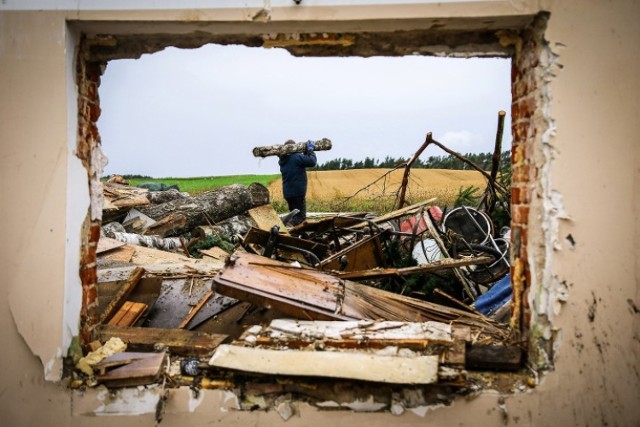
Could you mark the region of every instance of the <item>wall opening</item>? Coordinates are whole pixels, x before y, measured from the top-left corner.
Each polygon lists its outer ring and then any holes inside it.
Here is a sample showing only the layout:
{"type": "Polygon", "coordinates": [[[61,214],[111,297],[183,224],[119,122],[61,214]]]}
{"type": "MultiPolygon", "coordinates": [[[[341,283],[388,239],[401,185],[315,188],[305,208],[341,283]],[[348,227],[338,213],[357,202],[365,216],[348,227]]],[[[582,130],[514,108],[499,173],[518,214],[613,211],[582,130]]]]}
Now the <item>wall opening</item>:
{"type": "MultiPolygon", "coordinates": [[[[80,270],[82,282],[81,341],[86,344],[92,340],[92,330],[98,319],[96,299],[96,247],[100,236],[101,214],[101,197],[99,181],[103,173],[104,164],[101,152],[101,139],[97,125],[100,112],[98,89],[105,64],[110,60],[136,57],[168,46],[195,47],[208,43],[260,46],[278,41],[294,54],[304,56],[359,56],[419,54],[424,55],[447,55],[465,57],[499,56],[512,58],[511,88],[512,92],[512,130],[513,134],[512,157],[513,164],[511,272],[515,302],[510,324],[514,340],[528,346],[529,361],[535,360],[535,368],[549,367],[553,357],[550,343],[537,336],[530,336],[532,313],[526,301],[532,278],[527,243],[527,233],[531,185],[537,174],[532,165],[533,146],[547,124],[538,114],[544,100],[540,93],[543,73],[539,59],[544,45],[542,36],[547,16],[523,17],[521,21],[502,28],[487,28],[483,31],[444,31],[435,33],[420,30],[393,32],[351,32],[329,33],[329,39],[337,43],[300,43],[289,45],[282,40],[290,40],[286,33],[273,32],[254,34],[252,29],[245,34],[229,34],[192,37],[166,34],[154,36],[118,35],[100,36],[88,33],[83,39],[78,60],[79,115],[78,155],[83,160],[89,176],[92,206],[83,225],[82,262],[80,270]]],[[[367,386],[353,386],[351,397],[361,394],[384,394],[390,397],[394,390],[382,388],[374,392],[367,386]]],[[[447,392],[447,402],[457,393],[446,386],[432,393],[447,392]]],[[[298,34],[298,41],[310,38],[310,34],[298,34]]],[[[438,398],[425,400],[431,404],[439,403],[438,398]]]]}

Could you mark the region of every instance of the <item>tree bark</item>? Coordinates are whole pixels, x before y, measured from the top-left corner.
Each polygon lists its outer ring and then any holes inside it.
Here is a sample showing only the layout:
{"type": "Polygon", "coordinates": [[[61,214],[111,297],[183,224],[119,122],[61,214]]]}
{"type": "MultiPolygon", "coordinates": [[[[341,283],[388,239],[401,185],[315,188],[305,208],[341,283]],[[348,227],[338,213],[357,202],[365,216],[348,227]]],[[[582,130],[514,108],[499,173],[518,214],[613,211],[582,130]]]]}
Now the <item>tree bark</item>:
{"type": "MultiPolygon", "coordinates": [[[[228,218],[241,214],[254,207],[254,197],[247,186],[240,184],[234,184],[203,193],[197,196],[174,200],[156,205],[147,206],[138,210],[159,222],[150,227],[146,234],[153,234],[166,236],[176,236],[187,232],[200,225],[213,225],[228,218]]],[[[262,203],[264,197],[255,196],[255,203],[262,203]]]]}
{"type": "Polygon", "coordinates": [[[195,227],[192,231],[192,237],[204,238],[212,235],[225,234],[228,236],[232,236],[237,234],[244,235],[248,232],[250,228],[256,226],[255,222],[249,217],[245,215],[239,215],[227,219],[212,226],[206,225],[195,227]]]}
{"type": "MultiPolygon", "coordinates": [[[[252,151],[254,156],[257,157],[278,156],[291,154],[306,151],[307,142],[299,142],[301,143],[255,147],[252,151]]],[[[332,144],[330,140],[324,137],[323,139],[316,141],[314,151],[323,151],[332,149],[332,144]]]]}

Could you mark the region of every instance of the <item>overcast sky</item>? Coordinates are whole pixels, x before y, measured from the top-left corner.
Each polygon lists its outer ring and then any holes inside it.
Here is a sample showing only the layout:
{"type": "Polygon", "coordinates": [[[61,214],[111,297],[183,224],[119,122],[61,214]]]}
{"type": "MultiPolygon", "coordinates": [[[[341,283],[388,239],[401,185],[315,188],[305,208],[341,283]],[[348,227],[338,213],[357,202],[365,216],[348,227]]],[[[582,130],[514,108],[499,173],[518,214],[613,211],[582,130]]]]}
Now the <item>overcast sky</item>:
{"type": "MultiPolygon", "coordinates": [[[[506,59],[463,59],[414,56],[362,58],[295,58],[285,50],[209,45],[192,51],[172,48],[134,60],[119,60],[109,62],[100,87],[101,116],[98,123],[104,151],[110,160],[104,174],[139,174],[157,177],[184,177],[278,173],[277,158],[255,159],[250,151],[256,146],[281,144],[290,139],[301,141],[330,138],[334,149],[318,153],[319,163],[339,157],[361,160],[367,156],[382,159],[386,156],[409,158],[420,146],[430,130],[435,139],[460,152],[486,152],[494,150],[498,110],[507,111],[503,149],[510,149],[510,61],[506,59]]],[[[421,156],[446,154],[434,147],[421,156]]]]}

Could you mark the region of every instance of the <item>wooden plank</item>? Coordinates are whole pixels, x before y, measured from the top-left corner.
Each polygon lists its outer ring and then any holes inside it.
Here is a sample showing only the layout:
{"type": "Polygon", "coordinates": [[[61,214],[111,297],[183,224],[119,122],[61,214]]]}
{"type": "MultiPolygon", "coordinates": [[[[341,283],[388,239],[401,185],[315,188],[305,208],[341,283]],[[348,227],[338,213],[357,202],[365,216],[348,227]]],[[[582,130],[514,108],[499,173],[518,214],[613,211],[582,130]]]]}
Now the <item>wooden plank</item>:
{"type": "Polygon", "coordinates": [[[105,236],[101,236],[99,240],[97,245],[96,254],[101,254],[117,248],[121,247],[125,245],[125,243],[105,236]]]}
{"type": "MultiPolygon", "coordinates": [[[[162,286],[163,279],[158,277],[143,277],[126,300],[135,303],[144,303],[148,308],[153,306],[156,302],[160,294],[162,286]]],[[[97,284],[98,302],[97,312],[102,313],[110,302],[126,282],[126,280],[111,280],[109,281],[101,281],[97,284]]],[[[125,276],[128,277],[130,273],[134,269],[129,269],[125,276]]]]}
{"type": "Polygon", "coordinates": [[[94,371],[98,371],[100,374],[104,374],[106,371],[106,369],[127,364],[145,358],[150,352],[130,352],[124,351],[112,355],[106,358],[94,365],[94,371]]]}
{"type": "Polygon", "coordinates": [[[108,323],[109,325],[120,326],[131,326],[136,323],[136,322],[148,308],[147,304],[134,302],[130,301],[125,301],[125,302],[118,312],[116,313],[108,323]]]}
{"type": "Polygon", "coordinates": [[[496,345],[488,345],[474,344],[467,346],[466,352],[466,368],[471,369],[512,370],[516,370],[522,368],[522,349],[516,346],[496,345]]]}
{"type": "Polygon", "coordinates": [[[228,255],[229,257],[229,253],[219,247],[215,246],[209,249],[200,249],[199,252],[205,256],[213,258],[217,260],[224,261],[224,260],[228,255]]]}
{"type": "Polygon", "coordinates": [[[321,267],[323,270],[350,271],[359,271],[372,269],[385,266],[385,263],[381,248],[379,234],[373,236],[369,236],[349,246],[327,258],[321,261],[321,267]],[[341,264],[343,259],[346,260],[346,265],[341,264]]]}
{"type": "Polygon", "coordinates": [[[110,320],[110,319],[119,309],[124,303],[126,299],[131,293],[146,271],[143,268],[137,267],[131,274],[129,278],[122,288],[118,292],[107,306],[100,316],[98,323],[104,323],[110,320]]]}
{"type": "Polygon", "coordinates": [[[216,367],[264,374],[279,375],[326,377],[400,384],[429,384],[437,382],[438,376],[438,356],[419,356],[413,357],[383,356],[359,352],[277,350],[225,345],[221,345],[210,359],[209,364],[216,367]]]}
{"type": "Polygon", "coordinates": [[[108,260],[114,262],[118,262],[129,263],[134,255],[136,250],[132,245],[125,245],[100,254],[98,258],[108,260]]]}
{"type": "Polygon", "coordinates": [[[487,333],[503,339],[508,335],[506,330],[480,314],[470,312],[408,297],[346,280],[342,280],[330,274],[312,269],[298,268],[286,263],[251,254],[238,252],[229,257],[229,264],[213,279],[218,293],[262,306],[276,308],[286,314],[304,320],[350,320],[373,319],[420,322],[428,321],[453,322],[475,326],[487,333]]]}
{"type": "Polygon", "coordinates": [[[139,327],[123,327],[107,325],[98,325],[94,331],[94,338],[102,342],[106,342],[112,337],[118,337],[128,344],[128,348],[132,350],[148,350],[152,351],[156,345],[163,347],[166,346],[172,354],[184,356],[202,356],[210,354],[212,350],[222,343],[229,336],[220,334],[213,334],[177,329],[145,328],[139,327]]]}
{"type": "MultiPolygon", "coordinates": [[[[433,203],[437,198],[431,198],[431,199],[393,211],[384,215],[382,215],[371,220],[374,224],[378,224],[400,218],[400,217],[412,214],[417,212],[428,205],[433,203]]],[[[355,225],[351,228],[361,228],[370,224],[365,221],[355,225]]]]}
{"type": "Polygon", "coordinates": [[[256,224],[257,228],[269,232],[273,226],[278,226],[281,233],[287,235],[289,234],[286,227],[271,204],[267,204],[250,209],[247,212],[249,216],[256,224]]]}
{"type": "Polygon", "coordinates": [[[340,272],[336,274],[341,278],[352,280],[362,280],[375,279],[392,276],[404,276],[414,274],[419,274],[472,265],[477,265],[490,263],[494,261],[494,257],[484,256],[461,259],[446,258],[438,260],[428,264],[403,268],[382,268],[366,270],[340,272]]]}
{"type": "Polygon", "coordinates": [[[194,308],[190,312],[187,316],[178,327],[180,329],[184,329],[198,312],[211,297],[214,294],[211,290],[206,293],[194,308]]]}
{"type": "MultiPolygon", "coordinates": [[[[155,383],[163,370],[166,358],[166,352],[159,353],[148,353],[133,360],[123,366],[110,370],[104,374],[96,375],[96,380],[108,386],[116,387],[144,385],[148,384],[155,383]]],[[[104,360],[109,364],[108,359],[104,360]]],[[[127,356],[122,354],[120,357],[127,356]]]]}

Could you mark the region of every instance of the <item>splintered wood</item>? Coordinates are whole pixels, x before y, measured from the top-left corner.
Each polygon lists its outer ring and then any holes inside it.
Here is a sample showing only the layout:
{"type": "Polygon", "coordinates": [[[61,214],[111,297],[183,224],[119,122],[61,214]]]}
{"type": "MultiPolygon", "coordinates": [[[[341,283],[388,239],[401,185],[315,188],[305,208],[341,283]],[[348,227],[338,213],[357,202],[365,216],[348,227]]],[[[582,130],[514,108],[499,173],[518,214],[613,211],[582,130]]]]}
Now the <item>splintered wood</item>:
{"type": "Polygon", "coordinates": [[[216,291],[221,294],[266,307],[272,307],[299,319],[322,320],[360,320],[367,319],[421,322],[429,321],[452,322],[476,327],[487,333],[499,336],[505,336],[504,331],[482,315],[400,295],[346,280],[316,270],[299,268],[293,265],[246,253],[239,252],[229,257],[229,263],[214,280],[216,291]]]}
{"type": "Polygon", "coordinates": [[[106,325],[99,325],[94,331],[94,338],[102,342],[106,342],[113,337],[117,337],[127,343],[129,348],[137,350],[152,350],[156,347],[167,347],[172,354],[187,356],[201,356],[208,355],[215,348],[227,338],[227,335],[213,334],[177,329],[167,329],[140,327],[122,327],[106,325]]]}
{"type": "Polygon", "coordinates": [[[153,383],[157,381],[163,371],[165,361],[167,356],[166,352],[156,353],[138,353],[122,352],[105,359],[95,366],[101,373],[95,376],[97,381],[111,387],[119,387],[145,385],[153,383]],[[111,366],[113,369],[107,371],[111,366]]]}

